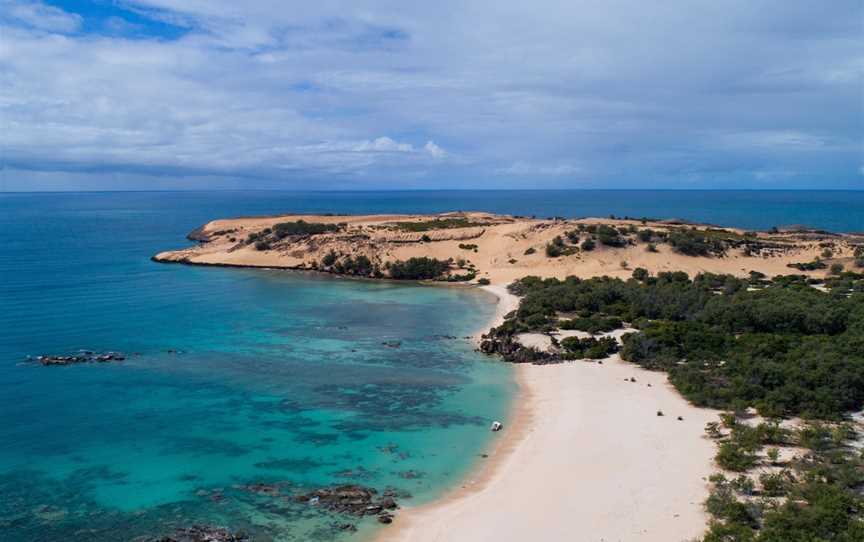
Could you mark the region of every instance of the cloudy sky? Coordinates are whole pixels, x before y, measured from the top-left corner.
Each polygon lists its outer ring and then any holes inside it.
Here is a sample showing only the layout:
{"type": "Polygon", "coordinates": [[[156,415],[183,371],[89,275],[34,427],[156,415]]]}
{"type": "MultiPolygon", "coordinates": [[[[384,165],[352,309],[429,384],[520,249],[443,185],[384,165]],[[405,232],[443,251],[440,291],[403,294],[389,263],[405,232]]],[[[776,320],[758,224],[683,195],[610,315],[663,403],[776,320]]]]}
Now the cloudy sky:
{"type": "Polygon", "coordinates": [[[591,187],[734,188],[864,188],[864,0],[685,0],[437,1],[131,0],[49,1],[0,0],[0,190],[241,187],[306,189],[591,187]]]}

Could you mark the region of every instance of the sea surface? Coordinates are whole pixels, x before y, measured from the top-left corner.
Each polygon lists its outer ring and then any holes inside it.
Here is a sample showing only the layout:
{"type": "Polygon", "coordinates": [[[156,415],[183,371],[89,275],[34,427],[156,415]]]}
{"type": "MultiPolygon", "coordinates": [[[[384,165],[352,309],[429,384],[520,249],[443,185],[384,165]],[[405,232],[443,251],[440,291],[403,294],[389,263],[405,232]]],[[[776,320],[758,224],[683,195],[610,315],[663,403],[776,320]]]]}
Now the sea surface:
{"type": "Polygon", "coordinates": [[[159,250],[186,245],[185,234],[199,224],[217,216],[294,210],[288,199],[266,207],[258,194],[250,200],[227,194],[164,194],[0,195],[0,541],[120,541],[165,534],[194,523],[226,526],[253,534],[255,540],[363,540],[378,526],[373,518],[364,522],[324,514],[319,508],[293,502],[292,495],[331,484],[356,483],[382,491],[389,485],[414,495],[403,504],[425,502],[459,482],[493,437],[488,428],[491,420],[504,419],[515,387],[509,366],[474,352],[466,336],[487,324],[494,312],[494,297],[475,289],[347,280],[296,272],[193,267],[152,263],[148,258],[159,250]],[[27,355],[70,353],[78,349],[123,351],[129,358],[119,363],[48,367],[25,361],[27,355]],[[255,483],[278,484],[278,496],[247,489],[255,483]],[[350,534],[337,529],[337,523],[355,523],[361,532],[350,534]]]}
{"type": "Polygon", "coordinates": [[[157,264],[148,260],[153,253],[186,245],[185,233],[213,218],[283,213],[394,213],[481,210],[522,215],[672,217],[756,229],[797,223],[835,231],[864,231],[864,192],[589,191],[288,192],[274,191],[62,193],[0,194],[0,541],[117,541],[170,533],[175,528],[197,523],[227,526],[253,534],[256,540],[363,540],[378,528],[373,522],[337,517],[291,499],[294,494],[331,484],[356,483],[382,490],[389,486],[414,495],[405,504],[426,502],[458,483],[495,436],[488,431],[490,420],[505,419],[515,388],[510,367],[473,352],[465,336],[487,324],[495,309],[491,296],[475,289],[349,280],[284,271],[230,269],[157,264]],[[25,360],[28,355],[69,353],[79,349],[124,351],[129,357],[123,363],[46,367],[25,360]],[[249,491],[255,483],[276,484],[279,493],[249,491]],[[345,533],[338,524],[355,523],[359,533],[345,533]]]}

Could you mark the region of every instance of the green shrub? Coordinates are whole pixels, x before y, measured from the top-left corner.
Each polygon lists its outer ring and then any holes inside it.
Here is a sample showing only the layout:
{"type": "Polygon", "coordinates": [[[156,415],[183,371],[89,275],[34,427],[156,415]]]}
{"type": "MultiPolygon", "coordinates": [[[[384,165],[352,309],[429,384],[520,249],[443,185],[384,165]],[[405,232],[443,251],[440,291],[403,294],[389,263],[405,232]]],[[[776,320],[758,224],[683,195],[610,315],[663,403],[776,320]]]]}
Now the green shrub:
{"type": "Polygon", "coordinates": [[[812,271],[814,270],[825,269],[828,265],[818,259],[811,262],[797,263],[791,263],[787,264],[787,267],[796,269],[802,271],[812,271]]]}
{"type": "Polygon", "coordinates": [[[322,257],[321,262],[325,267],[329,267],[335,264],[338,258],[337,254],[332,250],[326,254],[322,257]]]}
{"type": "Polygon", "coordinates": [[[597,229],[596,233],[598,241],[605,246],[616,247],[621,247],[627,245],[627,240],[620,235],[620,231],[608,225],[600,225],[597,229]]]}
{"type": "Polygon", "coordinates": [[[681,254],[692,256],[701,256],[722,255],[726,252],[723,242],[701,231],[693,229],[687,230],[682,230],[671,231],[667,237],[667,241],[673,248],[673,250],[681,254]]]}
{"type": "Polygon", "coordinates": [[[757,464],[758,458],[754,453],[750,452],[740,444],[732,440],[720,442],[718,451],[715,458],[719,466],[727,470],[738,472],[743,472],[749,470],[757,464]]]}
{"type": "Polygon", "coordinates": [[[490,280],[487,278],[483,277],[478,280],[478,284],[481,285],[488,285],[490,284],[490,280]]]}
{"type": "Polygon", "coordinates": [[[588,238],[583,241],[580,246],[581,249],[586,252],[595,250],[596,244],[592,239],[588,238]]]}
{"type": "Polygon", "coordinates": [[[467,227],[488,225],[488,222],[472,222],[469,218],[456,217],[452,218],[438,218],[431,220],[416,222],[396,222],[396,227],[404,231],[413,232],[419,232],[442,229],[462,228],[467,227]]]}
{"type": "Polygon", "coordinates": [[[390,277],[395,279],[412,280],[425,280],[438,278],[450,268],[448,262],[426,257],[413,257],[405,261],[397,261],[390,264],[389,269],[390,277]]]}
{"type": "Polygon", "coordinates": [[[612,331],[621,328],[623,324],[622,320],[617,317],[611,317],[594,316],[590,317],[582,317],[563,321],[559,324],[561,329],[570,330],[578,330],[594,334],[612,331]]]}
{"type": "Polygon", "coordinates": [[[336,224],[308,223],[302,220],[292,222],[276,223],[272,228],[273,235],[278,239],[282,239],[289,236],[306,235],[315,235],[330,232],[335,232],[340,230],[340,226],[336,224]]]}
{"type": "Polygon", "coordinates": [[[613,337],[604,337],[597,339],[592,337],[581,339],[577,337],[567,337],[560,342],[561,345],[567,352],[569,359],[602,359],[618,351],[619,346],[617,340],[613,337]]]}

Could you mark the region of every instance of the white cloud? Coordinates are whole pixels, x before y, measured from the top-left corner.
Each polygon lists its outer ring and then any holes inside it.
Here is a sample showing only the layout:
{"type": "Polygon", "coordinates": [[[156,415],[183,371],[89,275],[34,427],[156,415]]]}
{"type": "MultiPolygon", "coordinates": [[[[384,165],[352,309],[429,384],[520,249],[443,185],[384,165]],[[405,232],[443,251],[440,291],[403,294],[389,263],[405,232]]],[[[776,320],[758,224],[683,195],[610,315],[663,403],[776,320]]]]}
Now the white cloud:
{"type": "Polygon", "coordinates": [[[698,171],[707,179],[741,178],[742,182],[766,177],[761,172],[812,171],[795,179],[859,182],[863,69],[855,17],[864,11],[858,0],[837,0],[819,11],[778,0],[738,0],[691,9],[686,2],[670,2],[661,8],[636,0],[617,0],[615,7],[586,0],[522,2],[510,0],[424,4],[391,0],[297,3],[287,10],[283,1],[123,0],[115,5],[134,9],[140,17],[180,26],[188,33],[177,39],[147,34],[148,25],[129,26],[111,18],[82,26],[82,17],[38,2],[0,0],[0,166],[57,171],[143,172],[179,178],[198,175],[293,179],[338,175],[382,179],[475,179],[493,177],[516,184],[522,176],[563,183],[587,172],[600,183],[664,181],[673,185],[698,171]],[[98,28],[101,34],[79,34],[82,28],[98,28]]]}
{"type": "Polygon", "coordinates": [[[60,9],[35,1],[0,0],[0,9],[4,14],[0,16],[0,20],[7,18],[38,30],[63,33],[72,33],[79,29],[82,21],[79,15],[68,13],[60,9]]]}
{"type": "Polygon", "coordinates": [[[443,158],[447,154],[445,150],[430,140],[424,146],[424,150],[430,155],[435,158],[443,158]]]}
{"type": "Polygon", "coordinates": [[[353,150],[360,152],[415,152],[414,146],[409,143],[399,143],[388,137],[384,136],[371,141],[365,141],[356,145],[353,150]]]}

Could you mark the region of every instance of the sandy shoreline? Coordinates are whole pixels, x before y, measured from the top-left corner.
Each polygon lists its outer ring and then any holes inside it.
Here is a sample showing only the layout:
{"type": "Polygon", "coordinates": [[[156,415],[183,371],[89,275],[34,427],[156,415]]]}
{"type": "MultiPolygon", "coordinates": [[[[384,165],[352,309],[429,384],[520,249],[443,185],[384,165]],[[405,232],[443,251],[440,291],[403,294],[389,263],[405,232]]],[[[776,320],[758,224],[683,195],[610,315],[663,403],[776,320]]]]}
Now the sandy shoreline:
{"type": "MultiPolygon", "coordinates": [[[[668,383],[665,373],[649,372],[614,356],[601,364],[581,362],[547,366],[520,365],[515,367],[519,387],[505,430],[496,436],[487,458],[455,489],[436,502],[402,511],[394,525],[381,531],[378,541],[443,542],[521,541],[525,540],[605,542],[636,540],[658,542],[685,541],[703,534],[707,520],[702,504],[707,495],[707,478],[712,471],[714,444],[703,436],[704,424],[716,420],[716,412],[691,406],[668,383]]],[[[497,325],[519,302],[501,286],[486,286],[499,300],[493,325],[497,325]]]]}

